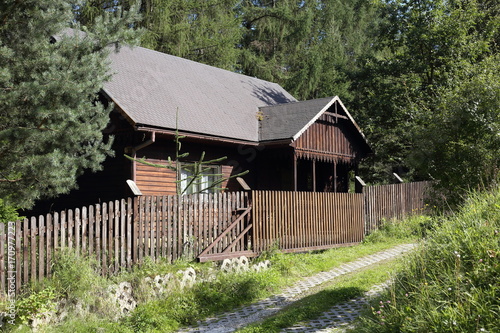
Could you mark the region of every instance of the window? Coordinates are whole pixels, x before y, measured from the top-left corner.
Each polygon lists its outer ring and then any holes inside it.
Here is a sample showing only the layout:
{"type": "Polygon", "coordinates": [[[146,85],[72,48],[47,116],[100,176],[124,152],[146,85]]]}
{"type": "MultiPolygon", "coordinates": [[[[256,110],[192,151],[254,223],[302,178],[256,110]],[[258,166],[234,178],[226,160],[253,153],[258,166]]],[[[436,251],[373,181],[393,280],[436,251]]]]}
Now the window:
{"type": "Polygon", "coordinates": [[[212,193],[216,192],[222,181],[221,166],[206,166],[208,165],[201,166],[197,163],[193,164],[183,163],[181,165],[179,177],[180,181],[181,194],[205,193],[212,193]],[[196,172],[196,168],[198,168],[198,172],[196,172]]]}

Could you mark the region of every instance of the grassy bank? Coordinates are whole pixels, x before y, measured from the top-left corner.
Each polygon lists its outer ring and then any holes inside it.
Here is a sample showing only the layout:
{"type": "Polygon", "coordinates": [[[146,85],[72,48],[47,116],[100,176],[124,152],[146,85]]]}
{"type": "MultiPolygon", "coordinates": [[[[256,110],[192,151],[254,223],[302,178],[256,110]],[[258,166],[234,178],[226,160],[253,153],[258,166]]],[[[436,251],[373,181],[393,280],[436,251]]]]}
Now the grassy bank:
{"type": "MultiPolygon", "coordinates": [[[[160,262],[154,263],[149,261],[131,272],[107,279],[100,277],[92,258],[80,258],[70,253],[62,253],[55,262],[53,277],[33,286],[18,298],[17,309],[18,313],[16,325],[8,329],[23,332],[30,332],[29,324],[32,318],[43,317],[47,313],[55,311],[55,305],[63,300],[62,310],[68,312],[66,318],[59,323],[42,327],[41,332],[172,332],[182,326],[191,324],[200,319],[247,304],[279,292],[283,288],[306,276],[337,267],[344,263],[394,246],[398,244],[415,241],[419,236],[427,218],[415,218],[404,224],[398,223],[388,224],[381,230],[368,237],[364,243],[356,246],[299,254],[284,254],[274,251],[264,254],[259,260],[268,259],[272,262],[270,270],[259,272],[250,272],[239,274],[218,273],[214,279],[200,283],[183,290],[173,290],[161,297],[154,297],[144,283],[144,278],[175,271],[189,267],[194,268],[200,277],[208,276],[208,272],[214,269],[214,264],[203,264],[188,262],[180,262],[173,265],[160,262]],[[138,303],[137,307],[128,317],[117,319],[112,309],[114,305],[104,302],[104,296],[109,285],[121,281],[127,281],[132,284],[134,297],[138,303]]],[[[362,288],[353,288],[361,292],[362,288]]]]}
{"type": "Polygon", "coordinates": [[[403,268],[397,276],[395,285],[383,299],[391,299],[391,304],[381,308],[375,302],[372,310],[352,332],[500,332],[500,189],[493,192],[473,195],[463,207],[452,216],[434,219],[435,229],[403,266],[403,268]]]}

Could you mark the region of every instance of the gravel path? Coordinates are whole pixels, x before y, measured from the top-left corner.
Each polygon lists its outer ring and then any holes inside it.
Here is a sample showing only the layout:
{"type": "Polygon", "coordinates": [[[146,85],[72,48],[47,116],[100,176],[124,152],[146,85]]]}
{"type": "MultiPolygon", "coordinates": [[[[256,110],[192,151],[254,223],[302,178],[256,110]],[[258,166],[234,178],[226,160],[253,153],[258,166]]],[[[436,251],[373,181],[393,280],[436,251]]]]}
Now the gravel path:
{"type": "MultiPolygon", "coordinates": [[[[309,290],[319,285],[332,280],[339,276],[350,273],[373,264],[399,256],[413,248],[414,244],[403,244],[387,250],[363,257],[326,272],[321,272],[298,282],[294,285],[285,289],[281,294],[275,295],[244,307],[198,322],[196,326],[181,329],[177,332],[192,332],[225,333],[232,332],[253,322],[259,321],[278,312],[286,306],[305,296],[309,290]]],[[[339,327],[343,327],[356,318],[367,299],[371,295],[378,292],[383,286],[378,286],[364,296],[336,306],[316,320],[289,328],[282,332],[331,332],[339,327]]]]}

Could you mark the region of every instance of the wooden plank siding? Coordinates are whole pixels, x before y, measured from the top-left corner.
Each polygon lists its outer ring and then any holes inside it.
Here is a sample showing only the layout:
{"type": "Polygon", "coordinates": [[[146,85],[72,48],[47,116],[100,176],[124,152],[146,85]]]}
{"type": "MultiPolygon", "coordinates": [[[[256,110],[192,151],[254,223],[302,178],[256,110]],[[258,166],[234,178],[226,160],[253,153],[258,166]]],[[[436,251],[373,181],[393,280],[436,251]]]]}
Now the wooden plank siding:
{"type": "MultiPolygon", "coordinates": [[[[143,195],[147,196],[152,195],[176,195],[177,176],[175,171],[167,168],[161,168],[143,164],[138,162],[137,164],[136,179],[136,183],[143,195]]],[[[154,159],[146,159],[147,162],[163,165],[167,165],[167,161],[154,159]]]]}
{"type": "Polygon", "coordinates": [[[337,118],[328,114],[323,114],[320,118],[305,131],[294,143],[298,158],[315,159],[320,161],[331,162],[341,161],[348,162],[353,162],[360,153],[359,149],[353,145],[354,141],[351,134],[349,137],[344,126],[340,126],[339,122],[348,122],[342,118],[337,118]]]}
{"type": "Polygon", "coordinates": [[[348,193],[283,192],[276,191],[252,191],[254,251],[259,253],[276,247],[286,252],[298,252],[310,250],[325,249],[340,246],[355,244],[362,241],[364,232],[364,202],[362,194],[348,193]]]}
{"type": "MultiPolygon", "coordinates": [[[[137,162],[136,165],[136,184],[141,191],[142,194],[147,196],[172,195],[176,195],[177,176],[175,171],[167,168],[156,167],[137,162]]],[[[222,177],[225,179],[230,178],[233,167],[229,165],[221,165],[222,177]]],[[[147,158],[146,162],[162,165],[166,165],[169,163],[165,160],[147,158]]],[[[228,181],[227,180],[221,184],[223,188],[227,186],[228,181]]]]}

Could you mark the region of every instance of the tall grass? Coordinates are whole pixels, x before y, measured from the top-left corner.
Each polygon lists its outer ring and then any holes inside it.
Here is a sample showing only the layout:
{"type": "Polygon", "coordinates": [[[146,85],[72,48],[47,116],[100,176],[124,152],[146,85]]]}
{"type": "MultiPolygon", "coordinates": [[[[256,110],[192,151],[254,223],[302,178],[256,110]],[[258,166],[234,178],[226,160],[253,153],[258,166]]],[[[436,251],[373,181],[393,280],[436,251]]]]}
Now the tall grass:
{"type": "Polygon", "coordinates": [[[215,279],[209,278],[210,272],[217,271],[213,263],[178,262],[174,265],[159,261],[146,260],[130,272],[107,278],[100,276],[98,266],[92,258],[79,256],[69,251],[63,251],[55,258],[52,277],[32,286],[25,295],[20,295],[17,309],[23,311],[16,325],[8,327],[10,331],[29,332],[31,319],[45,316],[45,312],[53,312],[55,306],[59,303],[59,310],[67,313],[66,317],[60,322],[43,327],[40,331],[64,333],[95,332],[173,332],[182,326],[192,324],[199,320],[215,314],[277,293],[283,288],[306,276],[337,267],[344,263],[394,246],[398,244],[415,241],[428,218],[414,216],[410,222],[389,222],[381,231],[374,233],[362,245],[306,253],[286,254],[276,251],[264,254],[258,260],[269,259],[272,263],[270,269],[262,272],[249,272],[242,274],[233,274],[217,273],[215,279]],[[206,281],[182,290],[177,290],[173,286],[164,296],[157,296],[143,279],[160,274],[173,273],[188,267],[194,268],[198,276],[206,281]],[[118,308],[108,302],[106,292],[108,285],[126,280],[131,283],[134,297],[139,305],[128,317],[117,319],[118,308]]]}
{"type": "Polygon", "coordinates": [[[461,209],[451,216],[444,218],[434,218],[433,225],[437,226],[429,236],[407,260],[402,271],[397,275],[392,290],[382,299],[373,304],[371,312],[353,332],[500,332],[500,188],[492,192],[472,195],[461,209]]]}

